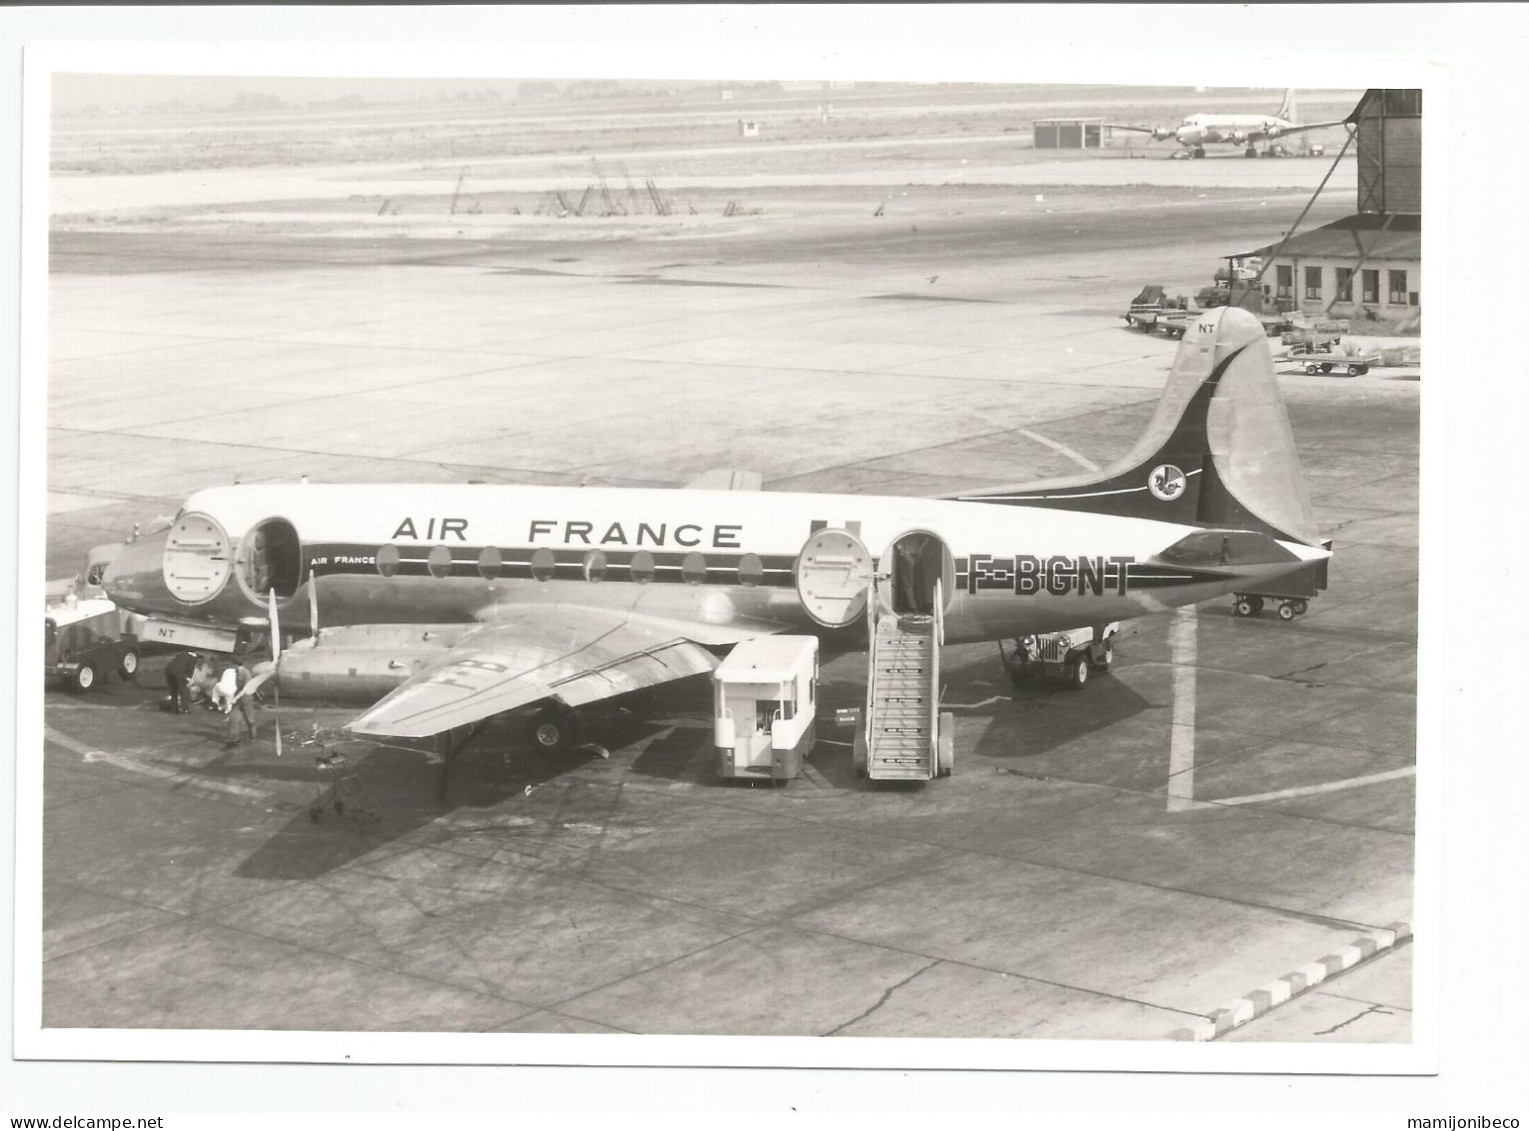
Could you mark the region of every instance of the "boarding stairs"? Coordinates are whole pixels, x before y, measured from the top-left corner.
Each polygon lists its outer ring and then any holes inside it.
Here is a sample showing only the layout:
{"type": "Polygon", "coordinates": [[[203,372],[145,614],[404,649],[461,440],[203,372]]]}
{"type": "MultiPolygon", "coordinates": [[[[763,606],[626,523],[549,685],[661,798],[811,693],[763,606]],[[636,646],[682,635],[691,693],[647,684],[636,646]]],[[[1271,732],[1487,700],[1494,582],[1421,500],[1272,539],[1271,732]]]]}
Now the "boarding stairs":
{"type": "Polygon", "coordinates": [[[933,615],[901,614],[881,608],[873,585],[867,607],[870,640],[866,705],[855,740],[856,769],[873,780],[927,780],[951,773],[952,718],[939,712],[940,650],[943,640],[943,612],[938,587],[935,594],[933,615]]]}

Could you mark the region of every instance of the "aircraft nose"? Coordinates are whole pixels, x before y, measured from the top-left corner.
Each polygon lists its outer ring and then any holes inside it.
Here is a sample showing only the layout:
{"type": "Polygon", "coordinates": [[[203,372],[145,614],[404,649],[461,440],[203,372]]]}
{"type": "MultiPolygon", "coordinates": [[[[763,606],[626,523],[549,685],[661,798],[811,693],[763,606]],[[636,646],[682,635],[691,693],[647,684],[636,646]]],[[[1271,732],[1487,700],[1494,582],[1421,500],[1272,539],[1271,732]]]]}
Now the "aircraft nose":
{"type": "Polygon", "coordinates": [[[102,579],[102,587],[108,597],[122,607],[151,609],[168,607],[174,603],[165,583],[163,573],[163,556],[169,531],[165,530],[139,539],[123,547],[107,566],[102,579]]]}

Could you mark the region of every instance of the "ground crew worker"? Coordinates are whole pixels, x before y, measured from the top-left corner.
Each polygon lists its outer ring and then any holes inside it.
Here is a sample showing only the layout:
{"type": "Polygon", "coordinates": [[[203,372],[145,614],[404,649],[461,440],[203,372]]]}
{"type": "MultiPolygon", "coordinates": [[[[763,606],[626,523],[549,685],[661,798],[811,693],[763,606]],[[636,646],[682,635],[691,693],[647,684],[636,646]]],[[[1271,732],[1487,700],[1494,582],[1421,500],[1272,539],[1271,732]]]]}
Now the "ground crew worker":
{"type": "Polygon", "coordinates": [[[256,739],[256,726],[253,713],[252,696],[242,693],[251,677],[249,669],[240,664],[230,669],[234,673],[236,692],[228,710],[229,720],[229,740],[230,744],[240,741],[240,720],[248,731],[249,740],[256,739]]]}
{"type": "Polygon", "coordinates": [[[202,656],[190,651],[176,654],[165,666],[165,677],[171,696],[171,704],[176,713],[188,713],[192,704],[191,681],[203,663],[202,656]]]}

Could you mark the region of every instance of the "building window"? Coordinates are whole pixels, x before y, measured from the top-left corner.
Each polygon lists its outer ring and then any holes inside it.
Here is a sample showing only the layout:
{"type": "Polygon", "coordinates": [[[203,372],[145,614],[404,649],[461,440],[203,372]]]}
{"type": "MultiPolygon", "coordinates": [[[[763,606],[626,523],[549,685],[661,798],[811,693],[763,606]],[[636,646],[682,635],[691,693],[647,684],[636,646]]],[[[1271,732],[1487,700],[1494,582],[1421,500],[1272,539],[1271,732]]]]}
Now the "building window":
{"type": "Polygon", "coordinates": [[[1366,303],[1379,304],[1379,270],[1365,269],[1361,273],[1362,287],[1361,285],[1362,302],[1366,303]]]}
{"type": "Polygon", "coordinates": [[[1304,270],[1304,298],[1309,299],[1322,299],[1322,267],[1307,266],[1304,270]]]}
{"type": "Polygon", "coordinates": [[[1352,293],[1353,269],[1339,267],[1335,269],[1336,276],[1337,302],[1353,302],[1352,293]]]}
{"type": "Polygon", "coordinates": [[[1276,266],[1276,298],[1293,298],[1294,281],[1293,283],[1294,271],[1292,265],[1281,265],[1276,266]]]}
{"type": "Polygon", "coordinates": [[[1407,276],[1406,270],[1388,270],[1388,303],[1392,305],[1408,305],[1407,276]]]}

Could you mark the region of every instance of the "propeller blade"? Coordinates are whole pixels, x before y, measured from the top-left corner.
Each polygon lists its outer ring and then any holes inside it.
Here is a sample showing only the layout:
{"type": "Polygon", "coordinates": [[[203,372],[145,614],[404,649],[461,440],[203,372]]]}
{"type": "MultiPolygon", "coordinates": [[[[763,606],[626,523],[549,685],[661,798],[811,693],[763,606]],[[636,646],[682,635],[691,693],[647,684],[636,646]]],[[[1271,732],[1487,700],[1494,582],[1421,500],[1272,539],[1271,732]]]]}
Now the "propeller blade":
{"type": "Polygon", "coordinates": [[[254,694],[277,673],[274,665],[261,664],[260,668],[245,685],[234,697],[232,701],[236,703],[245,696],[254,694]]]}
{"type": "MultiPolygon", "coordinates": [[[[279,619],[274,588],[269,590],[269,604],[273,673],[279,665],[281,651],[279,619]]],[[[273,715],[272,720],[275,738],[275,751],[278,758],[282,756],[282,737],[279,716],[279,683],[273,687],[273,715]]]]}

